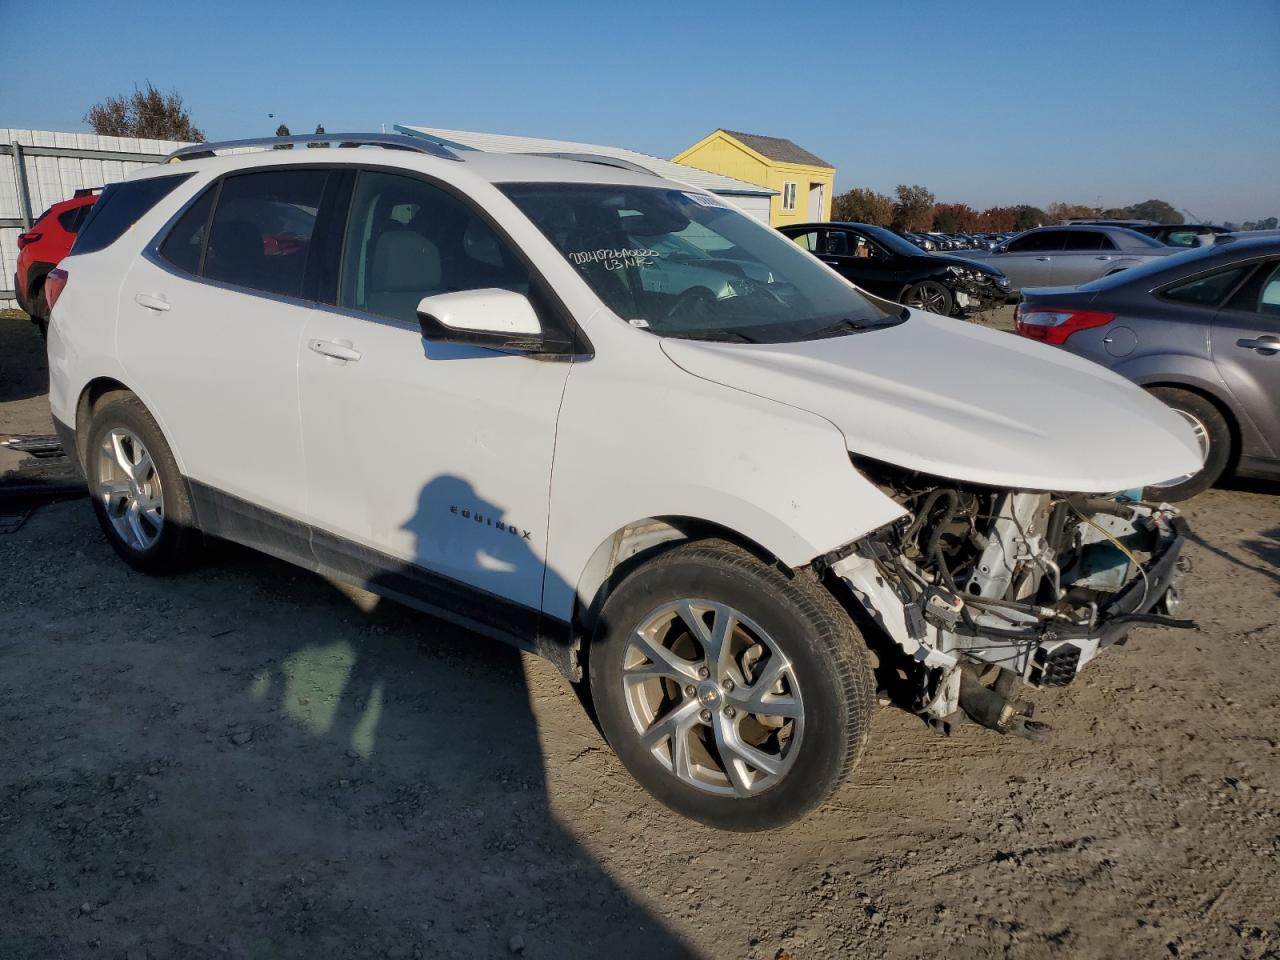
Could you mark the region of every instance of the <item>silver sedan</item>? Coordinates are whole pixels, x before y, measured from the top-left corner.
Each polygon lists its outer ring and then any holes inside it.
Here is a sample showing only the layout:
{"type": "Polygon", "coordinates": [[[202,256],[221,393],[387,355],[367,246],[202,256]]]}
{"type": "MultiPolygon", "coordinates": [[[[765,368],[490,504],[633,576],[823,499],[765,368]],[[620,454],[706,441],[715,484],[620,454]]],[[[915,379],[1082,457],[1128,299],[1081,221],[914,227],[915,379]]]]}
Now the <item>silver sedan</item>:
{"type": "Polygon", "coordinates": [[[964,258],[987,262],[999,268],[1010,280],[1013,291],[1028,287],[1059,286],[1076,286],[1124,269],[1180,252],[1180,248],[1167,246],[1127,228],[1090,225],[1064,225],[1035,228],[1024,232],[989,251],[975,250],[963,252],[964,258]]]}

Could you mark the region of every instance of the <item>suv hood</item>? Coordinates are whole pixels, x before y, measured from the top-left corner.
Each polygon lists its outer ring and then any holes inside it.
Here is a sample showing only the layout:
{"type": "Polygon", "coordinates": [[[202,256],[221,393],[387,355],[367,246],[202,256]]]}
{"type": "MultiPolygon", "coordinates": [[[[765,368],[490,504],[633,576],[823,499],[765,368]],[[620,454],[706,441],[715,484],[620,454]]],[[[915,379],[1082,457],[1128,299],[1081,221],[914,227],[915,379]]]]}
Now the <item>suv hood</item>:
{"type": "Polygon", "coordinates": [[[936,476],[1003,487],[1072,492],[1100,492],[1132,489],[1194,472],[1202,465],[1198,445],[1183,419],[1137,386],[1102,367],[1050,346],[932,314],[912,310],[909,320],[897,326],[827,339],[781,344],[733,344],[663,338],[661,347],[672,361],[692,375],[817,414],[840,428],[852,453],[936,476]]]}

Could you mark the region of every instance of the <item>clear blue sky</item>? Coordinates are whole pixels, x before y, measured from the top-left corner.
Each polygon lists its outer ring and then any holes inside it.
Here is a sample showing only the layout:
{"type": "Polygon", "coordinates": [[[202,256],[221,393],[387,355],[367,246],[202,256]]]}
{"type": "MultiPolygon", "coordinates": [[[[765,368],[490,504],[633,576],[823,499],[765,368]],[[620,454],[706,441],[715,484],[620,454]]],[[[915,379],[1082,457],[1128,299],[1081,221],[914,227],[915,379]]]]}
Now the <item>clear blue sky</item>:
{"type": "Polygon", "coordinates": [[[282,0],[93,4],[0,0],[0,27],[8,39],[0,81],[0,125],[79,131],[91,103],[146,81],[182,94],[207,137],[218,139],[271,133],[281,119],[295,132],[378,129],[379,124],[410,123],[611,143],[669,157],[718,126],[790,138],[839,167],[837,187],[867,186],[889,193],[897,183],[924,183],[942,200],[990,204],[1073,202],[1121,205],[1155,196],[1209,219],[1242,220],[1280,214],[1280,0],[1132,0],[1049,2],[842,2],[822,4],[670,2],[587,3],[282,0]]]}

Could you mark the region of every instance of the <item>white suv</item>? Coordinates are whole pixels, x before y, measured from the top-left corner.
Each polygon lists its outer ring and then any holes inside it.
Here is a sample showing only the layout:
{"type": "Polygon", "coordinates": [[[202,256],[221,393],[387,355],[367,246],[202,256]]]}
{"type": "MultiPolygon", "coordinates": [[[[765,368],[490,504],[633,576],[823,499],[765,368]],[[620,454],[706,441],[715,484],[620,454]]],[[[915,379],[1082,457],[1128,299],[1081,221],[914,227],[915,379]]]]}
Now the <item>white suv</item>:
{"type": "Polygon", "coordinates": [[[51,287],[51,408],[66,445],[81,461],[101,525],[122,559],[151,574],[189,567],[207,535],[234,540],[547,656],[574,682],[587,678],[604,735],[636,779],[674,810],[725,829],[754,830],[790,822],[830,796],[861,756],[876,688],[941,728],[967,717],[1001,732],[1042,736],[1018,687],[1060,685],[1136,623],[1186,624],[1172,617],[1185,526],[1170,507],[1143,502],[1140,488],[1200,469],[1199,445],[1179,416],[1123,378],[1059,350],[870,297],[789,241],[715,196],[608,159],[458,153],[405,137],[342,136],[334,148],[220,152],[254,142],[198,146],[105,191],[51,287]]]}

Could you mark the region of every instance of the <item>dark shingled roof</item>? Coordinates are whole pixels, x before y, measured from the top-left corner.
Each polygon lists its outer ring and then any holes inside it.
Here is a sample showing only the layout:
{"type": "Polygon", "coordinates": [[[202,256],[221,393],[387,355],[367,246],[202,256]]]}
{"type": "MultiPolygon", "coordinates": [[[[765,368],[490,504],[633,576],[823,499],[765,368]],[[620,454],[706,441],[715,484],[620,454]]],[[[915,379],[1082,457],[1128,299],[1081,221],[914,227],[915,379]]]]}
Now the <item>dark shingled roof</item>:
{"type": "Polygon", "coordinates": [[[780,162],[815,165],[827,167],[832,167],[832,165],[787,139],[745,133],[721,128],[721,130],[767,158],[780,162]]]}

